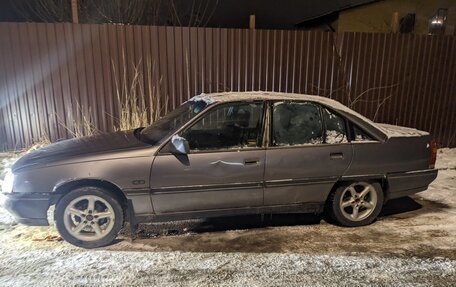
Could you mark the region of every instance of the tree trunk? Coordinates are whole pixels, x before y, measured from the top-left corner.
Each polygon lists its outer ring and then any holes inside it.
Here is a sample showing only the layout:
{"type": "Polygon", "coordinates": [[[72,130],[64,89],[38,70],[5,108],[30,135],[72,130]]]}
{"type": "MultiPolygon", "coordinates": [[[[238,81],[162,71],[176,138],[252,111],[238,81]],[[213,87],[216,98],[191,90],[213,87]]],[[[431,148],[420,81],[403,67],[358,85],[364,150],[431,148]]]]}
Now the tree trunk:
{"type": "Polygon", "coordinates": [[[79,22],[78,15],[78,0],[71,0],[72,19],[72,22],[76,24],[80,23],[79,22]]]}

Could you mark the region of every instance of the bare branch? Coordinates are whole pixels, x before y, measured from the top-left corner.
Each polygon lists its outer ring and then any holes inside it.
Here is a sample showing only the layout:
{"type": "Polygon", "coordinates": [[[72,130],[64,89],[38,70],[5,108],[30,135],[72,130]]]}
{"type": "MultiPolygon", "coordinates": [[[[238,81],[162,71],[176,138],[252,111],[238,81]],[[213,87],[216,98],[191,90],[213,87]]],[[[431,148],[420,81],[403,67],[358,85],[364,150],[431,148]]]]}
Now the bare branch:
{"type": "Polygon", "coordinates": [[[349,107],[351,107],[356,104],[359,100],[360,99],[366,94],[371,91],[382,89],[394,88],[395,87],[399,86],[400,83],[394,83],[396,84],[388,85],[384,86],[376,87],[369,88],[365,90],[361,93],[352,101],[350,103],[349,107]]]}
{"type": "Polygon", "coordinates": [[[388,99],[389,99],[393,96],[391,93],[391,95],[383,99],[381,103],[378,104],[373,118],[373,121],[376,121],[377,116],[380,109],[388,99]]]}
{"type": "Polygon", "coordinates": [[[182,26],[181,22],[179,18],[179,16],[176,10],[175,3],[174,5],[174,0],[169,0],[171,5],[172,11],[172,13],[176,19],[178,24],[180,25],[178,26],[182,26]]]}
{"type": "Polygon", "coordinates": [[[214,6],[213,7],[211,12],[207,18],[205,24],[204,22],[204,26],[208,26],[207,25],[212,17],[218,5],[219,1],[220,0],[216,0],[216,2],[214,6]]]}

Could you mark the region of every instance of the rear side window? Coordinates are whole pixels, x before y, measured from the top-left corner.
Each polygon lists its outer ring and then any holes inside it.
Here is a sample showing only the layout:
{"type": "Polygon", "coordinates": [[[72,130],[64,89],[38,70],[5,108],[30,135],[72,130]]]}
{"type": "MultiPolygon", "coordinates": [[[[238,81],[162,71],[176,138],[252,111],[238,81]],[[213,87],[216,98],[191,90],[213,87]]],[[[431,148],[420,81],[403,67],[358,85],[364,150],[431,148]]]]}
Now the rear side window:
{"type": "Polygon", "coordinates": [[[319,106],[306,102],[280,102],[274,104],[272,118],[272,145],[277,146],[301,145],[308,144],[319,144],[323,143],[324,135],[319,106]]]}
{"type": "Polygon", "coordinates": [[[348,142],[346,130],[345,119],[335,114],[326,108],[322,108],[323,112],[324,121],[326,129],[325,139],[325,143],[331,144],[344,143],[348,142]]]}
{"type": "Polygon", "coordinates": [[[360,142],[365,141],[374,141],[374,139],[365,132],[359,128],[357,126],[353,125],[354,137],[352,141],[360,142]]]}

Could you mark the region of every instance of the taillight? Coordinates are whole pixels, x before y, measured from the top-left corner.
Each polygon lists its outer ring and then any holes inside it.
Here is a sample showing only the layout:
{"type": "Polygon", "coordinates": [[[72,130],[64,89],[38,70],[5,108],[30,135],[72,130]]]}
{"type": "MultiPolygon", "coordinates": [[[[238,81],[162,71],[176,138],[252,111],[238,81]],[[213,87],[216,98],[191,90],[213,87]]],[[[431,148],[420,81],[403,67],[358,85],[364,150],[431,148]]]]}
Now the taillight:
{"type": "Polygon", "coordinates": [[[429,168],[434,168],[435,166],[437,155],[437,144],[434,138],[430,143],[431,155],[430,154],[429,168]]]}

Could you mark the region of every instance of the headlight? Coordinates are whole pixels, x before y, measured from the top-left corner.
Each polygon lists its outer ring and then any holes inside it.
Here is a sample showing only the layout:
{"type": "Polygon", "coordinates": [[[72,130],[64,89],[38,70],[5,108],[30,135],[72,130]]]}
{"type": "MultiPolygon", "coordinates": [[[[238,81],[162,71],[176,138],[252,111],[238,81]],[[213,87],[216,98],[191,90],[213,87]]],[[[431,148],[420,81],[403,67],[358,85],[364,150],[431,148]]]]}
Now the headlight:
{"type": "Polygon", "coordinates": [[[2,192],[5,193],[10,193],[13,191],[14,177],[13,172],[12,174],[11,170],[8,170],[6,175],[2,184],[2,192]]]}

